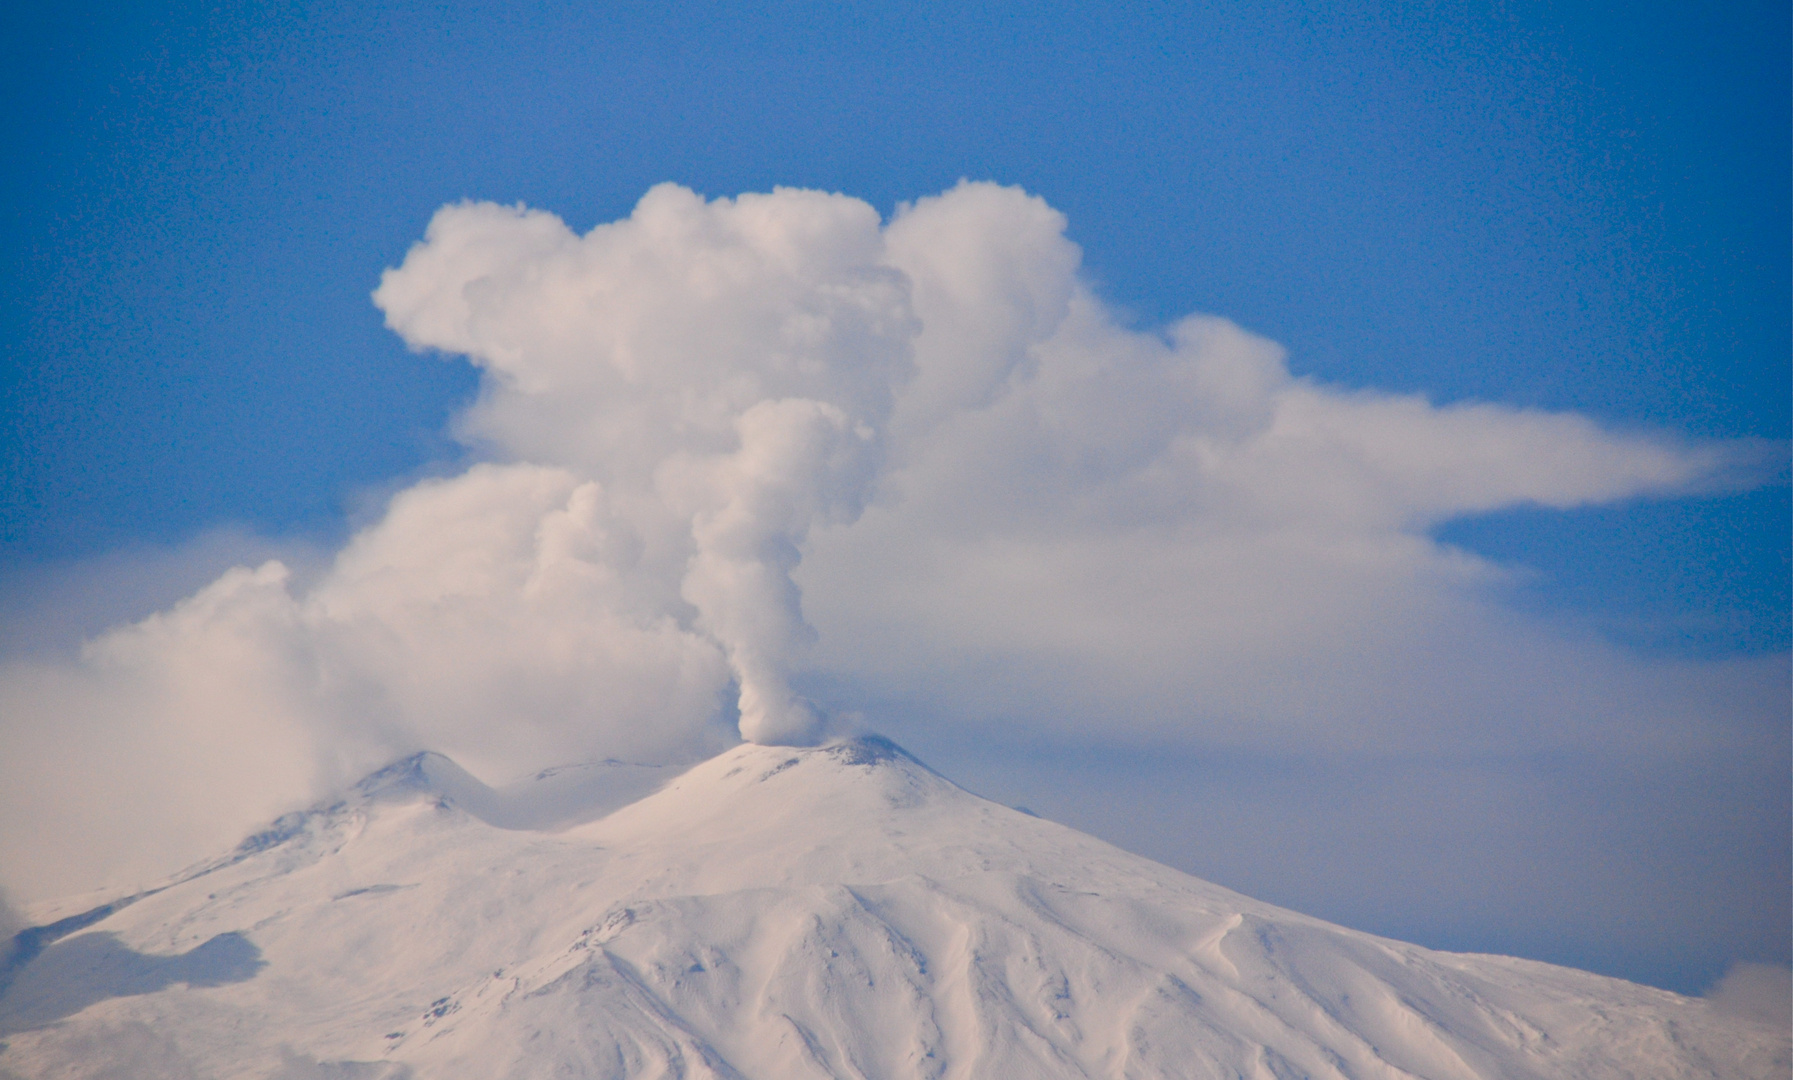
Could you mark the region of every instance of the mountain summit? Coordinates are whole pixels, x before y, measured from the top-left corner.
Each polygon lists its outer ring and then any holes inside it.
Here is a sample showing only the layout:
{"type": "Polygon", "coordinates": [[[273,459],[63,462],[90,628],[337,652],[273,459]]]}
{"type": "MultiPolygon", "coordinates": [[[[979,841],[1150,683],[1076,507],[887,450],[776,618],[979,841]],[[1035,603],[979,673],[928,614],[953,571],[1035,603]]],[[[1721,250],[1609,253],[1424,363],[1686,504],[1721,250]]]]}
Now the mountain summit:
{"type": "Polygon", "coordinates": [[[1791,1059],[1786,1032],[1665,991],[1521,959],[1441,953],[1356,932],[1255,901],[961,790],[885,739],[866,737],[808,749],[741,745],[610,811],[647,774],[614,763],[543,775],[496,793],[439,755],[418,755],[373,774],[343,800],[286,818],[233,852],[157,890],[24,932],[0,980],[0,1076],[359,1078],[1029,1078],[1135,1077],[1348,1078],[1785,1077],[1791,1059]]]}

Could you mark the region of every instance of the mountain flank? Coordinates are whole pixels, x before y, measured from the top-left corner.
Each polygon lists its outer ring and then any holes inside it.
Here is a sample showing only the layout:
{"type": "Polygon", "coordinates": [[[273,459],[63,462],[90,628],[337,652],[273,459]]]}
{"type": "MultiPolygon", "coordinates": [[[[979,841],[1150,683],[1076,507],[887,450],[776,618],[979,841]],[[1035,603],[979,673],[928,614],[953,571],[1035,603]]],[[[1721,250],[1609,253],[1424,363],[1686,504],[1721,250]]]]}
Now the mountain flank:
{"type": "Polygon", "coordinates": [[[342,799],[282,819],[235,850],[156,889],[75,911],[47,906],[25,953],[15,948],[0,996],[0,1077],[41,1077],[636,1078],[1351,1078],[1785,1078],[1793,1061],[1785,1028],[1719,1012],[1705,1001],[1569,969],[1512,958],[1441,953],[1339,927],[1242,896],[958,788],[886,739],[865,737],[807,749],[742,744],[678,776],[613,762],[550,772],[496,793],[440,755],[419,755],[374,773],[342,799]]]}

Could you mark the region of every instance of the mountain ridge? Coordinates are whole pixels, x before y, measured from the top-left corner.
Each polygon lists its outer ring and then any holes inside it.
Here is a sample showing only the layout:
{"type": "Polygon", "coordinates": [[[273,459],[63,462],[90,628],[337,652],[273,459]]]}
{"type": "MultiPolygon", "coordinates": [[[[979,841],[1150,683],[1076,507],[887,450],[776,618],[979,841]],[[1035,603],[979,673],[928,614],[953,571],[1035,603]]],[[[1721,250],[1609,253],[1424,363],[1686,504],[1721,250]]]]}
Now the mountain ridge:
{"type": "Polygon", "coordinates": [[[1783,1077],[1792,1058],[1784,1034],[1664,991],[1525,960],[1432,952],[1267,905],[962,790],[885,738],[867,736],[807,749],[742,744],[660,784],[648,795],[553,832],[497,826],[474,812],[483,795],[449,759],[418,754],[370,775],[351,795],[268,832],[269,842],[114,910],[39,950],[0,999],[0,1076],[49,1076],[101,1040],[161,1039],[174,1075],[419,1077],[636,1076],[747,1077],[1428,1077],[1783,1077]],[[131,978],[67,993],[96,954],[131,978]]]}

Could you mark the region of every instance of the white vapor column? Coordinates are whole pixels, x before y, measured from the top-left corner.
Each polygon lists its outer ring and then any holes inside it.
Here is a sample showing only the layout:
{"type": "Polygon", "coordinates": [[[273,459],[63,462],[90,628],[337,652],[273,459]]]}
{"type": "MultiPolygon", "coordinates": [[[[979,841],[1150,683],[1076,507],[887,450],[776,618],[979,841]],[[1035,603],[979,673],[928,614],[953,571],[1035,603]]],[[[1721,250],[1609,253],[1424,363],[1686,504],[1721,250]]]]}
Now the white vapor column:
{"type": "Polygon", "coordinates": [[[445,206],[372,297],[403,341],[478,365],[481,391],[453,424],[477,464],[404,487],[330,559],[297,571],[272,560],[233,569],[168,610],[105,631],[73,655],[0,658],[0,872],[22,900],[152,876],[230,845],[260,822],[411,750],[440,750],[489,781],[585,760],[690,762],[746,740],[800,745],[826,736],[829,716],[867,710],[896,735],[959,727],[984,746],[1025,739],[1358,753],[1514,753],[1564,745],[1616,755],[1753,743],[1785,685],[1774,665],[1649,660],[1502,605],[1491,589],[1511,572],[1432,539],[1441,521],[1525,504],[1562,508],[1746,482],[1753,447],[1607,430],[1584,417],[1330,386],[1291,374],[1280,347],[1220,318],[1193,316],[1162,328],[1136,328],[1086,284],[1062,214],[1017,188],[966,182],[890,216],[846,195],[784,189],[712,201],[672,184],[652,188],[628,217],[579,233],[544,211],[476,202],[445,206]]]}
{"type": "Polygon", "coordinates": [[[632,570],[661,575],[696,612],[692,625],[719,644],[739,685],[740,734],[753,741],[807,743],[821,735],[821,718],[790,687],[787,671],[808,634],[791,574],[813,523],[854,521],[872,490],[894,389],[911,374],[910,341],[916,329],[905,279],[883,263],[884,244],[878,215],[862,202],[792,190],[709,203],[667,184],[648,193],[631,218],[578,237],[551,215],[479,204],[445,207],[400,267],[387,273],[374,299],[409,345],[461,353],[492,372],[486,395],[465,421],[465,430],[503,456],[553,462],[580,470],[610,490],[644,551],[632,570]]]}

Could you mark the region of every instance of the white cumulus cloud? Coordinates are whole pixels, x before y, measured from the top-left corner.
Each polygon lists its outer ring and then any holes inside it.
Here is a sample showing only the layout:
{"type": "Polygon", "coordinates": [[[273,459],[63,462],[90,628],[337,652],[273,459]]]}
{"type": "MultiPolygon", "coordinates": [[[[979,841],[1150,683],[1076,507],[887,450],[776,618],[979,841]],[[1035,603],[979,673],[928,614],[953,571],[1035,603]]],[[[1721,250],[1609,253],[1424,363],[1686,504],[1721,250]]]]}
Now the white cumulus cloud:
{"type": "Polygon", "coordinates": [[[1452,517],[1522,504],[1567,507],[1724,483],[1749,449],[1607,430],[1582,417],[1337,388],[1290,376],[1281,348],[1222,319],[1192,316],[1161,331],[1131,328],[1083,283],[1061,214],[1017,189],[967,183],[881,218],[860,200],[795,189],[709,201],[671,184],[649,190],[631,216],[578,235],[551,213],[482,203],[446,206],[373,299],[409,345],[466,358],[484,371],[481,392],[454,428],[483,461],[459,476],[416,483],[302,584],[278,560],[236,569],[168,610],[92,637],[76,657],[18,657],[0,669],[0,868],[20,894],[36,897],[149,874],[228,845],[251,824],[406,749],[437,748],[491,780],[554,763],[601,758],[692,759],[735,738],[804,743],[825,733],[828,708],[906,707],[885,726],[965,725],[1095,738],[1400,747],[1613,737],[1677,740],[1688,716],[1735,713],[1735,678],[1714,665],[1652,665],[1502,609],[1485,591],[1504,571],[1432,541],[1426,529],[1452,517]]]}

